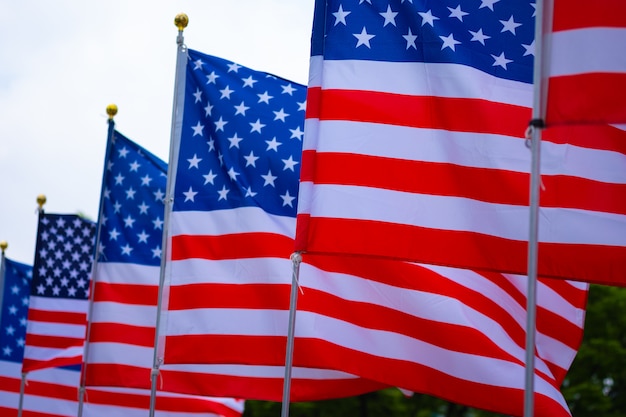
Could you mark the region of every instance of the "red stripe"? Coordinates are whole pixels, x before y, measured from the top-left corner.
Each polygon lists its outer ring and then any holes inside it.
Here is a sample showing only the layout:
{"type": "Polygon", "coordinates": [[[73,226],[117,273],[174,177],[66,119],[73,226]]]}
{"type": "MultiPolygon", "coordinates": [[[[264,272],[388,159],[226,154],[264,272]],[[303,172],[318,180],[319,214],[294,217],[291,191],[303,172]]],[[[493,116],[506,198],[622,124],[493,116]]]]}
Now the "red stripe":
{"type": "Polygon", "coordinates": [[[585,148],[603,150],[621,153],[626,155],[626,131],[617,128],[609,125],[580,125],[572,126],[562,125],[560,126],[550,126],[542,131],[542,140],[560,144],[569,144],[585,148]]]}
{"type": "Polygon", "coordinates": [[[130,305],[156,306],[158,298],[158,286],[156,285],[120,284],[105,283],[101,282],[95,282],[94,302],[113,302],[130,305]]]}
{"type": "MultiPolygon", "coordinates": [[[[306,158],[309,168],[313,165],[309,162],[311,158],[315,158],[315,172],[306,171],[302,173],[302,181],[312,181],[316,184],[331,184],[361,186],[420,194],[459,197],[501,204],[524,206],[529,206],[530,174],[501,170],[460,166],[447,163],[414,161],[348,153],[317,153],[314,157],[308,150],[306,158]],[[468,187],[468,184],[480,184],[481,186],[468,187]]],[[[626,214],[626,184],[610,184],[573,176],[553,175],[542,175],[542,181],[545,188],[540,197],[542,207],[574,208],[620,214],[626,214]]]]}
{"type": "MultiPolygon", "coordinates": [[[[526,275],[528,250],[526,241],[516,241],[467,231],[451,231],[406,225],[364,220],[309,217],[307,224],[310,232],[298,242],[297,249],[320,254],[332,254],[361,255],[436,264],[467,269],[479,269],[498,272],[526,275]],[[450,253],[456,254],[452,259],[450,253]]],[[[560,278],[615,285],[626,286],[626,276],[615,271],[626,271],[626,247],[595,245],[547,243],[539,243],[538,276],[560,278]]],[[[306,220],[302,215],[299,219],[306,220]]]]}
{"type": "Polygon", "coordinates": [[[281,285],[277,284],[212,284],[207,283],[203,284],[194,284],[170,287],[169,311],[185,310],[201,308],[243,308],[283,310],[289,310],[289,302],[290,284],[281,285]]]}
{"type": "MultiPolygon", "coordinates": [[[[59,414],[52,414],[32,411],[27,409],[22,409],[22,417],[60,417],[59,414]]],[[[0,406],[0,415],[3,417],[18,417],[18,412],[17,408],[13,409],[14,408],[8,408],[0,406]]]]}
{"type": "Polygon", "coordinates": [[[73,347],[83,347],[84,338],[77,338],[58,336],[43,335],[28,333],[26,336],[26,346],[60,349],[68,348],[73,347]]]}
{"type": "Polygon", "coordinates": [[[547,125],[564,124],[611,124],[626,123],[626,105],[624,105],[624,91],[626,91],[626,73],[588,73],[576,75],[553,77],[549,78],[546,120],[547,125]]]}
{"type": "Polygon", "coordinates": [[[155,339],[155,327],[142,327],[118,323],[105,323],[95,322],[91,324],[90,343],[99,343],[107,342],[120,343],[138,346],[153,347],[155,339]]]}
{"type": "Polygon", "coordinates": [[[307,110],[311,105],[311,111],[307,113],[307,118],[318,118],[322,120],[341,120],[378,123],[401,126],[450,130],[454,131],[499,134],[514,137],[522,138],[531,116],[531,108],[476,99],[436,97],[432,96],[416,96],[357,90],[322,90],[318,87],[314,87],[317,91],[309,93],[309,98],[315,102],[307,102],[307,110]],[[321,107],[318,114],[316,108],[321,107]]]}
{"type": "Polygon", "coordinates": [[[622,0],[604,0],[591,3],[587,0],[554,0],[554,7],[553,31],[558,31],[591,27],[626,27],[626,3],[622,0]]]}
{"type": "Polygon", "coordinates": [[[178,235],[172,237],[172,261],[195,258],[196,259],[211,259],[215,260],[228,259],[257,258],[271,257],[288,258],[293,252],[293,239],[285,236],[271,233],[243,233],[239,234],[215,236],[193,235],[178,235]]]}
{"type": "Polygon", "coordinates": [[[29,372],[41,369],[78,365],[82,364],[82,354],[75,356],[69,357],[65,357],[53,358],[48,360],[42,361],[30,359],[25,357],[22,363],[22,372],[29,372]]]}
{"type": "MultiPolygon", "coordinates": [[[[85,386],[112,386],[126,388],[132,388],[151,389],[151,370],[147,368],[118,364],[111,364],[89,363],[86,366],[85,386]]],[[[206,395],[205,391],[202,395],[206,395]]]]}
{"type": "Polygon", "coordinates": [[[28,320],[33,321],[49,323],[58,323],[69,324],[86,325],[87,321],[87,315],[83,312],[78,313],[76,312],[66,312],[41,310],[31,307],[28,313],[28,320]]]}

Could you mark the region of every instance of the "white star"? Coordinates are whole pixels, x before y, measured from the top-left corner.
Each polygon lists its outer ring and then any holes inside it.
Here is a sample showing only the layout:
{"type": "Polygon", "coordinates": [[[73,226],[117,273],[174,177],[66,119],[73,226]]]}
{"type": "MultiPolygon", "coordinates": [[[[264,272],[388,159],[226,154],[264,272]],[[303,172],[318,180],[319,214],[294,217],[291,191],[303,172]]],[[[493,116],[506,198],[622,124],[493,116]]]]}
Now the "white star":
{"type": "Polygon", "coordinates": [[[240,105],[236,106],[234,106],[236,110],[235,116],[236,115],[240,114],[245,116],[246,110],[248,110],[250,107],[245,106],[244,102],[242,101],[240,105]]]}
{"type": "Polygon", "coordinates": [[[207,75],[207,83],[205,84],[216,84],[216,79],[220,77],[220,76],[215,74],[215,71],[212,71],[211,74],[207,75]]]}
{"type": "Polygon", "coordinates": [[[208,152],[216,150],[215,149],[215,142],[213,138],[210,138],[207,142],[209,148],[208,152]]]}
{"type": "Polygon", "coordinates": [[[415,41],[417,40],[417,35],[413,35],[410,27],[409,26],[407,35],[403,35],[403,38],[406,40],[407,44],[406,48],[407,50],[411,47],[412,47],[417,50],[416,45],[415,41]]]}
{"type": "Polygon", "coordinates": [[[119,150],[119,157],[122,158],[126,158],[127,155],[129,151],[129,150],[125,147],[119,150]]]}
{"type": "Polygon", "coordinates": [[[127,200],[128,199],[134,199],[134,196],[136,192],[131,186],[129,189],[125,191],[127,200]]]}
{"type": "Polygon", "coordinates": [[[252,76],[247,77],[249,78],[243,79],[244,83],[243,87],[253,87],[253,84],[257,82],[257,80],[253,79],[252,76]]]}
{"type": "Polygon", "coordinates": [[[360,45],[364,45],[369,48],[371,48],[369,41],[374,37],[376,36],[374,35],[368,34],[365,27],[364,26],[361,33],[353,34],[357,39],[357,43],[355,47],[359,47],[360,45]]]}
{"type": "Polygon", "coordinates": [[[198,59],[198,60],[194,62],[194,66],[193,70],[201,69],[203,64],[202,60],[198,59]]]}
{"type": "Polygon", "coordinates": [[[306,111],[306,100],[302,102],[297,102],[298,106],[298,111],[306,111]]]}
{"type": "Polygon", "coordinates": [[[109,240],[117,240],[117,238],[120,234],[121,233],[117,231],[115,227],[114,229],[109,232],[109,240]]]}
{"type": "Polygon", "coordinates": [[[140,214],[148,214],[148,212],[149,206],[144,202],[142,202],[142,204],[138,206],[139,210],[140,210],[140,214]]]}
{"type": "Polygon", "coordinates": [[[393,12],[389,4],[386,11],[387,12],[383,12],[379,13],[385,20],[384,21],[383,26],[384,28],[387,24],[391,24],[395,26],[396,26],[395,18],[398,13],[399,12],[393,12]]]}
{"type": "Polygon", "coordinates": [[[289,205],[287,206],[293,207],[292,205],[292,201],[296,198],[291,196],[290,195],[288,189],[285,194],[280,196],[283,200],[283,206],[289,205]]]}
{"type": "Polygon", "coordinates": [[[336,19],[334,24],[335,26],[340,23],[344,24],[344,27],[346,24],[346,19],[345,21],[346,16],[350,14],[352,12],[348,11],[344,11],[342,7],[342,5],[340,5],[338,11],[333,13],[332,13],[335,18],[336,19]]]}
{"type": "Polygon", "coordinates": [[[250,150],[250,154],[246,156],[244,156],[244,158],[246,161],[246,167],[250,165],[256,167],[256,160],[260,159],[252,153],[254,152],[250,150]]]}
{"type": "Polygon", "coordinates": [[[455,51],[455,45],[462,43],[460,42],[455,40],[452,32],[450,35],[446,37],[442,36],[438,36],[443,40],[443,46],[442,44],[441,50],[445,49],[447,47],[451,49],[453,51],[455,51]]]}
{"type": "Polygon", "coordinates": [[[364,2],[368,2],[366,3],[372,4],[371,1],[372,0],[359,0],[359,4],[362,4],[364,2]]]}
{"type": "Polygon", "coordinates": [[[278,152],[278,146],[282,144],[283,143],[277,142],[276,137],[275,137],[270,141],[265,141],[268,145],[266,151],[270,150],[270,149],[275,151],[278,152]]]}
{"type": "Polygon", "coordinates": [[[246,190],[245,198],[246,197],[253,197],[258,194],[257,193],[252,191],[250,185],[246,190]]]}
{"type": "Polygon", "coordinates": [[[259,98],[258,104],[259,103],[264,102],[268,104],[270,99],[274,97],[272,96],[270,96],[267,91],[262,94],[257,94],[259,98]]]}
{"type": "Polygon", "coordinates": [[[479,9],[482,8],[487,7],[491,10],[493,11],[494,10],[493,5],[501,0],[481,0],[481,6],[480,4],[479,9]]]}
{"type": "Polygon", "coordinates": [[[162,229],[162,227],[164,223],[165,222],[158,217],[156,219],[152,221],[154,226],[154,229],[162,229]]]}
{"type": "Polygon", "coordinates": [[[468,15],[468,13],[461,10],[461,6],[459,5],[454,9],[447,7],[450,12],[449,18],[450,17],[456,17],[458,20],[462,22],[464,16],[468,15]]]}
{"type": "Polygon", "coordinates": [[[491,65],[494,66],[500,66],[506,70],[507,69],[506,65],[511,62],[514,62],[504,57],[504,52],[503,52],[498,56],[496,56],[492,54],[491,55],[494,59],[495,62],[491,65]]]}
{"type": "Polygon", "coordinates": [[[188,169],[195,168],[199,168],[199,162],[203,160],[202,159],[197,157],[197,154],[193,154],[195,155],[190,159],[187,159],[188,163],[189,161],[189,165],[188,169]]]}
{"type": "Polygon", "coordinates": [[[139,243],[144,242],[142,243],[147,243],[147,239],[148,239],[150,235],[149,235],[144,231],[146,230],[141,230],[143,231],[139,234],[137,234],[139,243]]]}
{"type": "Polygon", "coordinates": [[[239,143],[244,139],[237,136],[237,133],[235,133],[233,137],[227,138],[230,143],[229,148],[229,149],[233,147],[239,148],[239,143]]]}
{"type": "Polygon", "coordinates": [[[156,248],[152,249],[152,254],[153,258],[158,257],[156,258],[161,258],[162,251],[160,247],[158,245],[156,248]]]}
{"type": "Polygon", "coordinates": [[[125,177],[120,174],[122,173],[120,173],[114,178],[115,180],[115,185],[121,185],[125,177]]]}
{"type": "Polygon", "coordinates": [[[224,89],[220,90],[219,90],[221,94],[220,99],[221,99],[225,98],[230,99],[230,95],[234,92],[234,90],[230,90],[229,86],[226,86],[224,89]]]}
{"type": "Polygon", "coordinates": [[[129,165],[129,171],[132,172],[137,172],[140,165],[137,161],[134,162],[130,164],[129,165]]]}
{"type": "Polygon", "coordinates": [[[192,126],[193,132],[194,130],[193,136],[199,135],[202,136],[203,132],[204,125],[201,124],[199,120],[196,126],[192,126]]]}
{"type": "Polygon", "coordinates": [[[290,84],[289,84],[285,86],[281,86],[281,87],[283,90],[281,94],[288,94],[291,96],[292,96],[294,91],[296,91],[296,89],[290,84]]]}
{"type": "Polygon", "coordinates": [[[261,123],[259,118],[257,121],[253,123],[249,123],[251,126],[252,127],[250,133],[255,132],[261,133],[261,129],[267,125],[261,123]]]}
{"type": "Polygon", "coordinates": [[[122,255],[126,255],[130,256],[131,252],[132,252],[133,248],[130,247],[129,244],[124,245],[126,246],[121,247],[122,251],[122,255]]]}
{"type": "Polygon", "coordinates": [[[238,68],[239,70],[241,67],[240,65],[235,63],[230,63],[232,64],[228,64],[229,70],[228,68],[228,72],[238,72],[238,68]]]}
{"type": "Polygon", "coordinates": [[[206,107],[204,107],[205,112],[205,116],[211,116],[212,114],[212,110],[214,106],[209,103],[208,102],[206,107]]]}
{"type": "Polygon", "coordinates": [[[418,12],[418,13],[422,18],[422,26],[423,26],[428,23],[429,24],[433,27],[434,27],[434,20],[439,20],[439,18],[435,16],[433,16],[431,10],[426,11],[428,12],[418,12]]]}
{"type": "Polygon", "coordinates": [[[58,296],[60,293],[60,288],[58,286],[54,286],[52,289],[52,291],[53,295],[58,296]]]}
{"type": "Polygon", "coordinates": [[[208,174],[202,176],[205,178],[204,186],[205,185],[209,183],[210,183],[214,185],[214,180],[217,176],[215,173],[214,175],[211,169],[208,174]]]}
{"type": "Polygon", "coordinates": [[[500,31],[503,32],[508,31],[512,33],[513,35],[517,35],[515,31],[517,27],[521,26],[521,23],[516,23],[513,19],[513,18],[512,14],[508,21],[504,21],[500,20],[500,24],[501,22],[504,28],[500,31]]]}
{"type": "Polygon", "coordinates": [[[478,32],[468,31],[472,34],[472,38],[471,41],[477,41],[484,45],[485,45],[485,40],[491,38],[491,37],[487,35],[483,35],[482,28],[477,31],[478,32]]]}
{"type": "Polygon", "coordinates": [[[292,135],[291,135],[290,139],[295,138],[301,141],[304,134],[304,133],[300,128],[300,126],[299,126],[295,129],[289,129],[292,135]]]}
{"type": "Polygon", "coordinates": [[[145,176],[141,178],[141,185],[144,186],[149,186],[152,179],[147,173],[145,176]]]}
{"type": "Polygon", "coordinates": [[[283,169],[283,170],[287,170],[288,169],[295,172],[294,167],[300,162],[294,161],[292,156],[290,156],[289,159],[285,160],[286,159],[282,159],[282,161],[285,165],[283,169]]]}
{"type": "Polygon", "coordinates": [[[273,176],[270,169],[269,171],[268,169],[268,174],[266,175],[261,175],[261,176],[265,181],[263,186],[270,185],[274,187],[275,187],[274,181],[277,179],[277,176],[273,176]]]}
{"type": "Polygon", "coordinates": [[[184,194],[185,198],[184,202],[190,201],[194,202],[195,195],[199,193],[194,191],[193,190],[191,186],[190,186],[188,191],[182,193],[184,194]]]}
{"type": "Polygon", "coordinates": [[[283,108],[281,108],[280,111],[273,111],[274,115],[275,113],[275,119],[273,120],[280,120],[284,122],[285,122],[285,118],[290,115],[287,113],[285,113],[283,108]]]}
{"type": "Polygon", "coordinates": [[[222,189],[218,191],[219,196],[218,201],[223,200],[221,199],[227,200],[227,195],[230,190],[225,187],[225,184],[222,189]]]}
{"type": "Polygon", "coordinates": [[[534,56],[535,54],[535,40],[532,40],[534,41],[530,44],[529,45],[523,44],[521,45],[525,48],[525,52],[523,56],[532,55],[534,56]]]}
{"type": "Polygon", "coordinates": [[[220,119],[219,120],[215,122],[215,127],[216,131],[224,131],[224,127],[228,122],[229,121],[224,121],[220,115],[220,119]]]}
{"type": "Polygon", "coordinates": [[[236,181],[237,180],[237,176],[241,174],[237,172],[236,172],[232,166],[227,172],[229,176],[232,181],[236,181]]]}
{"type": "Polygon", "coordinates": [[[40,283],[38,287],[37,285],[37,293],[40,294],[44,294],[45,292],[45,287],[41,284],[40,283]]]}
{"type": "Polygon", "coordinates": [[[75,296],[77,291],[76,288],[72,287],[68,288],[68,295],[71,296],[75,296]]]}
{"type": "Polygon", "coordinates": [[[133,219],[129,214],[127,217],[123,219],[124,223],[125,223],[125,227],[127,227],[132,228],[134,223],[137,220],[133,219]]]}
{"type": "Polygon", "coordinates": [[[200,102],[201,100],[202,91],[198,88],[194,94],[192,95],[195,97],[195,101],[194,103],[200,102]]]}
{"type": "Polygon", "coordinates": [[[153,192],[153,193],[155,197],[155,201],[163,201],[164,196],[165,196],[164,192],[159,189],[157,191],[153,192]]]}

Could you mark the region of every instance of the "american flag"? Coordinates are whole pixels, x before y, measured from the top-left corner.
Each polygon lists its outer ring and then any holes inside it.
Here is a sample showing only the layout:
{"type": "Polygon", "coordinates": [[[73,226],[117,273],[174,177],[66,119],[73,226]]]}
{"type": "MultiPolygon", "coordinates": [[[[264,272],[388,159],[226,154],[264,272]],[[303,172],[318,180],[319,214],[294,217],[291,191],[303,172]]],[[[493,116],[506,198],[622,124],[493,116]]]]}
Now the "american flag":
{"type": "MultiPolygon", "coordinates": [[[[103,175],[102,208],[99,251],[94,278],[93,302],[85,368],[85,380],[88,387],[117,387],[114,395],[107,391],[90,389],[87,397],[88,405],[93,412],[102,411],[106,404],[130,407],[126,412],[144,415],[149,407],[151,372],[153,359],[162,245],[167,164],[145,149],[113,129],[112,138],[107,145],[108,152],[103,175]]],[[[244,408],[244,400],[184,395],[165,391],[159,386],[156,401],[156,416],[171,417],[182,415],[217,415],[229,417],[241,416],[244,408]]],[[[167,378],[170,385],[179,386],[178,378],[184,379],[184,373],[167,378]]]]}
{"type": "MultiPolygon", "coordinates": [[[[22,360],[24,352],[25,336],[32,275],[32,267],[5,258],[4,303],[0,309],[2,329],[0,336],[0,345],[2,352],[0,359],[0,414],[4,417],[14,417],[18,414],[22,360]]],[[[78,410],[78,390],[80,375],[79,369],[69,367],[40,369],[29,373],[23,399],[22,413],[23,417],[76,417],[78,410]]],[[[83,408],[83,417],[95,417],[105,415],[122,415],[126,417],[145,416],[149,405],[149,395],[143,390],[107,387],[87,388],[86,395],[87,401],[83,408]]],[[[189,401],[189,397],[171,393],[159,393],[156,416],[163,417],[180,417],[193,415],[234,417],[241,416],[243,409],[243,402],[235,399],[225,399],[209,408],[200,398],[189,401]]]]}
{"type": "Polygon", "coordinates": [[[39,218],[31,292],[22,371],[27,372],[44,368],[71,365],[81,365],[83,352],[87,319],[88,300],[91,270],[94,253],[95,223],[77,215],[53,214],[41,213],[39,218]]]}
{"type": "MultiPolygon", "coordinates": [[[[317,0],[313,37],[296,240],[298,250],[314,253],[331,253],[390,258],[449,266],[526,274],[529,230],[529,193],[531,154],[525,144],[525,130],[531,118],[535,3],[524,1],[478,0],[464,1],[425,1],[317,0]]],[[[540,276],[626,284],[626,177],[626,163],[623,154],[570,144],[568,138],[547,138],[542,144],[542,181],[538,270],[540,276]]]]}
{"type": "MultiPolygon", "coordinates": [[[[179,144],[173,145],[178,156],[176,173],[172,179],[175,183],[173,209],[168,223],[171,236],[171,262],[167,262],[167,315],[163,332],[165,339],[164,363],[187,366],[190,392],[278,401],[282,399],[291,271],[290,256],[294,249],[295,221],[306,96],[306,88],[299,84],[216,57],[188,49],[182,131],[179,144]]],[[[293,371],[291,400],[312,400],[354,395],[386,386],[337,371],[296,367],[293,371]]],[[[169,384],[165,373],[163,385],[169,384]]]]}
{"type": "Polygon", "coordinates": [[[591,5],[583,0],[546,0],[544,18],[547,23],[544,27],[552,29],[546,35],[545,51],[544,58],[546,62],[543,82],[547,83],[548,89],[546,123],[550,126],[562,124],[593,124],[626,123],[626,107],[623,93],[626,89],[626,60],[621,52],[626,44],[626,3],[619,0],[604,0],[595,2],[591,5]]]}

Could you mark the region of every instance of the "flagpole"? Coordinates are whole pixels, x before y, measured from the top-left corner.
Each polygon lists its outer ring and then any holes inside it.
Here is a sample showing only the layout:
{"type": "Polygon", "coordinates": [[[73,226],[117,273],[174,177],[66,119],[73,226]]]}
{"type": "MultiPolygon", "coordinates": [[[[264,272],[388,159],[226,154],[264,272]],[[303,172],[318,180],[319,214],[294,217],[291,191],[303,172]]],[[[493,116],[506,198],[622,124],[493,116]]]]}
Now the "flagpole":
{"type": "Polygon", "coordinates": [[[178,34],[176,39],[177,47],[175,79],[171,129],[169,161],[168,165],[166,198],[165,200],[161,263],[156,318],[153,366],[151,373],[151,391],[149,416],[154,417],[156,404],[157,378],[159,374],[159,368],[163,361],[163,355],[161,351],[165,348],[160,341],[161,312],[168,299],[164,299],[164,288],[166,280],[166,269],[168,265],[167,261],[170,255],[170,248],[168,244],[169,236],[169,220],[174,198],[173,192],[175,183],[174,176],[177,168],[178,152],[182,128],[182,117],[184,105],[185,83],[185,75],[187,60],[187,49],[184,43],[183,31],[187,27],[189,20],[186,14],[181,13],[175,16],[174,23],[178,29],[178,34]]]}
{"type": "Polygon", "coordinates": [[[2,312],[5,281],[5,252],[8,247],[8,243],[5,241],[0,241],[0,253],[1,251],[0,260],[0,312],[2,312]]]}
{"type": "Polygon", "coordinates": [[[543,112],[544,106],[544,90],[542,86],[542,67],[544,63],[543,56],[544,0],[536,0],[535,30],[535,54],[533,73],[533,82],[534,88],[532,118],[530,122],[527,136],[530,136],[531,162],[529,235],[528,256],[527,312],[526,335],[526,353],[524,408],[524,417],[532,417],[534,413],[535,342],[536,334],[536,312],[537,278],[539,219],[541,178],[541,130],[544,126],[543,112]]]}
{"type": "Polygon", "coordinates": [[[302,259],[300,252],[296,252],[291,255],[292,265],[293,265],[290,302],[289,320],[286,351],[285,368],[285,372],[281,413],[281,417],[289,417],[289,412],[291,384],[294,340],[295,338],[295,324],[297,307],[298,293],[299,270],[302,259]]]}
{"type": "MultiPolygon", "coordinates": [[[[21,375],[20,394],[19,399],[18,412],[17,417],[22,417],[23,400],[24,396],[25,387],[26,383],[27,373],[22,372],[21,375]]],[[[36,199],[38,206],[38,222],[37,224],[39,228],[43,214],[44,214],[43,206],[47,200],[46,196],[42,194],[39,194],[36,199]]],[[[39,232],[37,235],[39,236],[39,232]]]]}
{"type": "Polygon", "coordinates": [[[113,117],[117,114],[118,108],[115,104],[109,104],[106,108],[108,119],[108,127],[102,178],[98,217],[98,221],[95,240],[89,296],[89,306],[88,310],[86,335],[84,344],[83,359],[79,389],[78,410],[77,417],[82,417],[86,380],[86,369],[90,344],[89,343],[90,338],[94,303],[95,290],[98,255],[100,252],[100,241],[104,200],[104,192],[106,184],[106,177],[107,163],[110,159],[110,155],[113,145],[115,123],[113,117]]]}

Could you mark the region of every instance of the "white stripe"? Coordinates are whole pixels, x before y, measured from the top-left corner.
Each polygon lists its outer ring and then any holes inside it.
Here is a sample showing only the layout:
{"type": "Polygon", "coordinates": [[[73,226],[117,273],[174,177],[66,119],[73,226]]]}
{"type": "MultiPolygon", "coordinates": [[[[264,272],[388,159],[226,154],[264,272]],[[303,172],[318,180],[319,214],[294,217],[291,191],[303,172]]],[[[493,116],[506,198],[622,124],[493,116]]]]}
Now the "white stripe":
{"type": "Polygon", "coordinates": [[[171,287],[192,284],[230,283],[241,284],[265,283],[291,285],[292,262],[288,259],[271,258],[251,259],[219,260],[221,261],[197,259],[191,259],[171,262],[172,274],[176,279],[172,281],[171,287]]]}
{"type": "Polygon", "coordinates": [[[160,267],[156,266],[150,266],[127,263],[103,262],[98,262],[95,276],[96,282],[111,284],[131,284],[140,285],[159,286],[160,267]]]}
{"type": "Polygon", "coordinates": [[[28,320],[27,334],[41,335],[46,336],[52,336],[67,337],[79,339],[85,338],[86,324],[69,324],[45,322],[41,322],[28,320]]]}
{"type": "Polygon", "coordinates": [[[472,67],[463,65],[443,63],[363,61],[357,60],[326,60],[320,65],[322,57],[311,57],[311,70],[309,87],[321,86],[324,90],[335,89],[344,89],[382,92],[415,96],[429,96],[476,99],[527,107],[531,107],[533,90],[531,84],[498,78],[472,67]]]}
{"type": "MultiPolygon", "coordinates": [[[[267,378],[274,378],[283,379],[285,370],[284,366],[255,365],[237,364],[165,364],[161,367],[164,371],[171,370],[182,371],[192,373],[200,373],[222,375],[244,377],[267,378]]],[[[353,380],[358,379],[358,377],[344,372],[333,370],[310,368],[305,368],[294,366],[292,370],[292,376],[294,379],[327,380],[353,380]]]]}
{"type": "Polygon", "coordinates": [[[92,323],[117,323],[125,325],[137,326],[142,327],[155,328],[156,322],[157,309],[156,305],[152,306],[147,306],[131,304],[124,304],[113,302],[108,302],[100,301],[94,303],[92,323]]]}
{"type": "Polygon", "coordinates": [[[293,237],[295,233],[295,218],[284,216],[270,215],[258,207],[242,207],[237,209],[215,210],[210,212],[194,211],[187,211],[181,212],[173,211],[170,216],[171,235],[219,235],[246,232],[258,232],[273,233],[293,237]]]}
{"type": "Polygon", "coordinates": [[[549,36],[550,54],[549,67],[547,76],[562,76],[589,73],[626,73],[626,55],[624,51],[626,44],[626,28],[592,27],[581,29],[554,32],[549,36]]]}
{"type": "Polygon", "coordinates": [[[146,375],[152,367],[154,350],[152,347],[144,347],[135,345],[119,343],[98,342],[89,344],[89,357],[86,362],[89,364],[111,364],[128,365],[146,368],[146,375]]]}
{"type": "MultiPolygon", "coordinates": [[[[418,194],[365,187],[326,185],[315,185],[311,198],[311,213],[313,217],[371,220],[451,231],[472,231],[488,235],[521,241],[528,241],[528,207],[483,202],[465,198],[418,194]],[[414,210],[397,210],[398,207],[412,207],[414,210]]],[[[626,220],[626,216],[615,214],[560,208],[544,208],[540,209],[539,224],[539,238],[540,242],[595,244],[614,246],[626,246],[626,234],[622,233],[626,220]]]]}
{"type": "Polygon", "coordinates": [[[75,364],[79,364],[82,357],[84,348],[83,345],[61,349],[37,347],[26,345],[24,352],[24,358],[39,361],[47,361],[60,358],[77,358],[80,360],[75,364]]]}
{"type": "MultiPolygon", "coordinates": [[[[492,134],[448,131],[439,129],[418,129],[409,127],[360,122],[340,121],[325,121],[318,124],[320,139],[315,146],[305,141],[305,150],[315,150],[319,153],[346,153],[406,160],[445,163],[463,166],[529,173],[531,164],[531,154],[526,145],[525,140],[492,134]],[[376,138],[387,138],[380,141],[376,138]]],[[[542,144],[541,175],[564,175],[591,179],[609,183],[626,184],[626,155],[613,152],[583,148],[565,144],[560,144],[544,141],[542,144]]]]}
{"type": "Polygon", "coordinates": [[[29,304],[31,309],[42,310],[54,312],[73,313],[85,313],[88,309],[88,300],[41,297],[32,295],[30,298],[29,304]]]}

